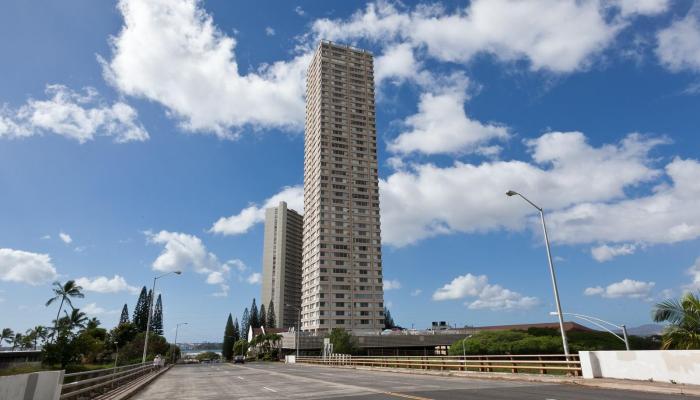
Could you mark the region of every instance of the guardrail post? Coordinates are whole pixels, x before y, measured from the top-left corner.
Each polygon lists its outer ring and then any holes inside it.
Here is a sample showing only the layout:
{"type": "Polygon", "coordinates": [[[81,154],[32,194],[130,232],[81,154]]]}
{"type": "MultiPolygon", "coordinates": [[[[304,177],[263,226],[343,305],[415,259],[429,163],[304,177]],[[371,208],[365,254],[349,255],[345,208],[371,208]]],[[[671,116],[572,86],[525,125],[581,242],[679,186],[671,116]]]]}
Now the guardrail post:
{"type": "MultiPolygon", "coordinates": [[[[543,362],[541,362],[541,366],[542,368],[540,370],[540,374],[547,374],[547,369],[545,367],[545,363],[543,362]]],[[[542,357],[540,356],[538,356],[538,360],[541,361],[542,361],[542,357]]]]}
{"type": "Polygon", "coordinates": [[[511,363],[513,364],[513,368],[511,368],[512,373],[516,373],[518,372],[518,368],[517,370],[516,365],[517,365],[512,356],[510,356],[511,363]]]}

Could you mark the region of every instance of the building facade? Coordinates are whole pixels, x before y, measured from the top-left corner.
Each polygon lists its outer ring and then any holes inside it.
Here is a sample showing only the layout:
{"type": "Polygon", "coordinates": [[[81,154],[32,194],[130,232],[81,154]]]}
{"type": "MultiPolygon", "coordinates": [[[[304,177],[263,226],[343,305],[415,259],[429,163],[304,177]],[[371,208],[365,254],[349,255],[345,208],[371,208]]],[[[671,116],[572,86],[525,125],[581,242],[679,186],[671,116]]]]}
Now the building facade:
{"type": "Polygon", "coordinates": [[[301,304],[302,225],[303,226],[302,216],[295,211],[287,208],[286,202],[280,202],[278,206],[266,209],[264,236],[263,259],[262,303],[268,310],[271,300],[274,305],[276,324],[278,328],[288,328],[297,326],[301,304]]]}
{"type": "Polygon", "coordinates": [[[357,332],[381,330],[384,326],[382,270],[374,92],[373,57],[369,52],[352,47],[321,41],[307,72],[304,174],[304,215],[302,273],[302,331],[324,332],[334,328],[343,328],[357,332]]]}

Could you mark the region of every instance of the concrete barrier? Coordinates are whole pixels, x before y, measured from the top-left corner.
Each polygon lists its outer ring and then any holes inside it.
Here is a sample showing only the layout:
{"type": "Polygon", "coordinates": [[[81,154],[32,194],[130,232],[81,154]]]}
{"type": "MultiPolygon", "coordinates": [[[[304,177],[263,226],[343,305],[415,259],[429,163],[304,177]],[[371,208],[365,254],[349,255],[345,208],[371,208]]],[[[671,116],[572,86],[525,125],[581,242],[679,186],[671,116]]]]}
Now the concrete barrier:
{"type": "Polygon", "coordinates": [[[692,384],[700,385],[700,350],[644,350],[640,351],[583,351],[579,352],[583,377],[587,379],[600,378],[611,378],[692,384]]]}
{"type": "Polygon", "coordinates": [[[63,379],[64,371],[44,371],[34,373],[14,375],[4,377],[0,377],[0,399],[5,400],[57,400],[60,398],[61,386],[63,379]]]}

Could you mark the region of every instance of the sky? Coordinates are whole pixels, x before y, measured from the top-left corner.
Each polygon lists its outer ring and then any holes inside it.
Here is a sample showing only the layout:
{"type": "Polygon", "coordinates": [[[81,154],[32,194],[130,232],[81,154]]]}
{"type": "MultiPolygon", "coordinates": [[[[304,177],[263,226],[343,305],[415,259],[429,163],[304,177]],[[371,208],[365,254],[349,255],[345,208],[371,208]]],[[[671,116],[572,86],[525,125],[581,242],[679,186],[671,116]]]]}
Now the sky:
{"type": "Polygon", "coordinates": [[[172,340],[176,323],[187,322],[178,335],[182,341],[221,340],[228,312],[238,318],[260,292],[264,209],[282,200],[302,213],[305,70],[320,38],[357,46],[374,53],[385,301],[398,325],[425,329],[435,319],[462,326],[553,321],[554,302],[538,212],[521,199],[504,195],[507,190],[519,191],[545,210],[564,312],[583,313],[630,326],[649,323],[653,303],[700,287],[700,5],[681,0],[571,0],[551,1],[477,0],[469,2],[356,2],[180,0],[61,1],[24,0],[0,4],[0,248],[0,326],[20,331],[51,321],[57,309],[44,307],[53,281],[77,280],[87,295],[74,304],[112,328],[124,303],[133,311],[139,289],[160,274],[182,269],[183,275],[160,278],[155,290],[163,296],[165,334],[172,340]]]}

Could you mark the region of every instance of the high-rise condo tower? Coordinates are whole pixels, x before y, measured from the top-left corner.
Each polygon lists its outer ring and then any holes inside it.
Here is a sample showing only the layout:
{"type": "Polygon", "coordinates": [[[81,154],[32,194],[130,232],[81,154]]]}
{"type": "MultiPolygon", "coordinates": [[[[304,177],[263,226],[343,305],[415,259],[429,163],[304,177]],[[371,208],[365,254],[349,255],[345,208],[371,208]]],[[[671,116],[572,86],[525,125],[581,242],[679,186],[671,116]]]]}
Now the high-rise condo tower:
{"type": "Polygon", "coordinates": [[[304,174],[304,213],[302,275],[302,330],[318,332],[328,331],[333,328],[343,328],[354,331],[376,331],[384,328],[383,293],[378,178],[376,142],[373,56],[369,52],[348,46],[321,41],[307,72],[304,174]]]}
{"type": "Polygon", "coordinates": [[[265,219],[263,261],[262,302],[269,312],[270,300],[274,305],[276,328],[288,328],[297,326],[301,296],[301,264],[302,242],[302,216],[295,211],[287,208],[286,202],[280,202],[277,207],[269,208],[265,212],[265,219]]]}

